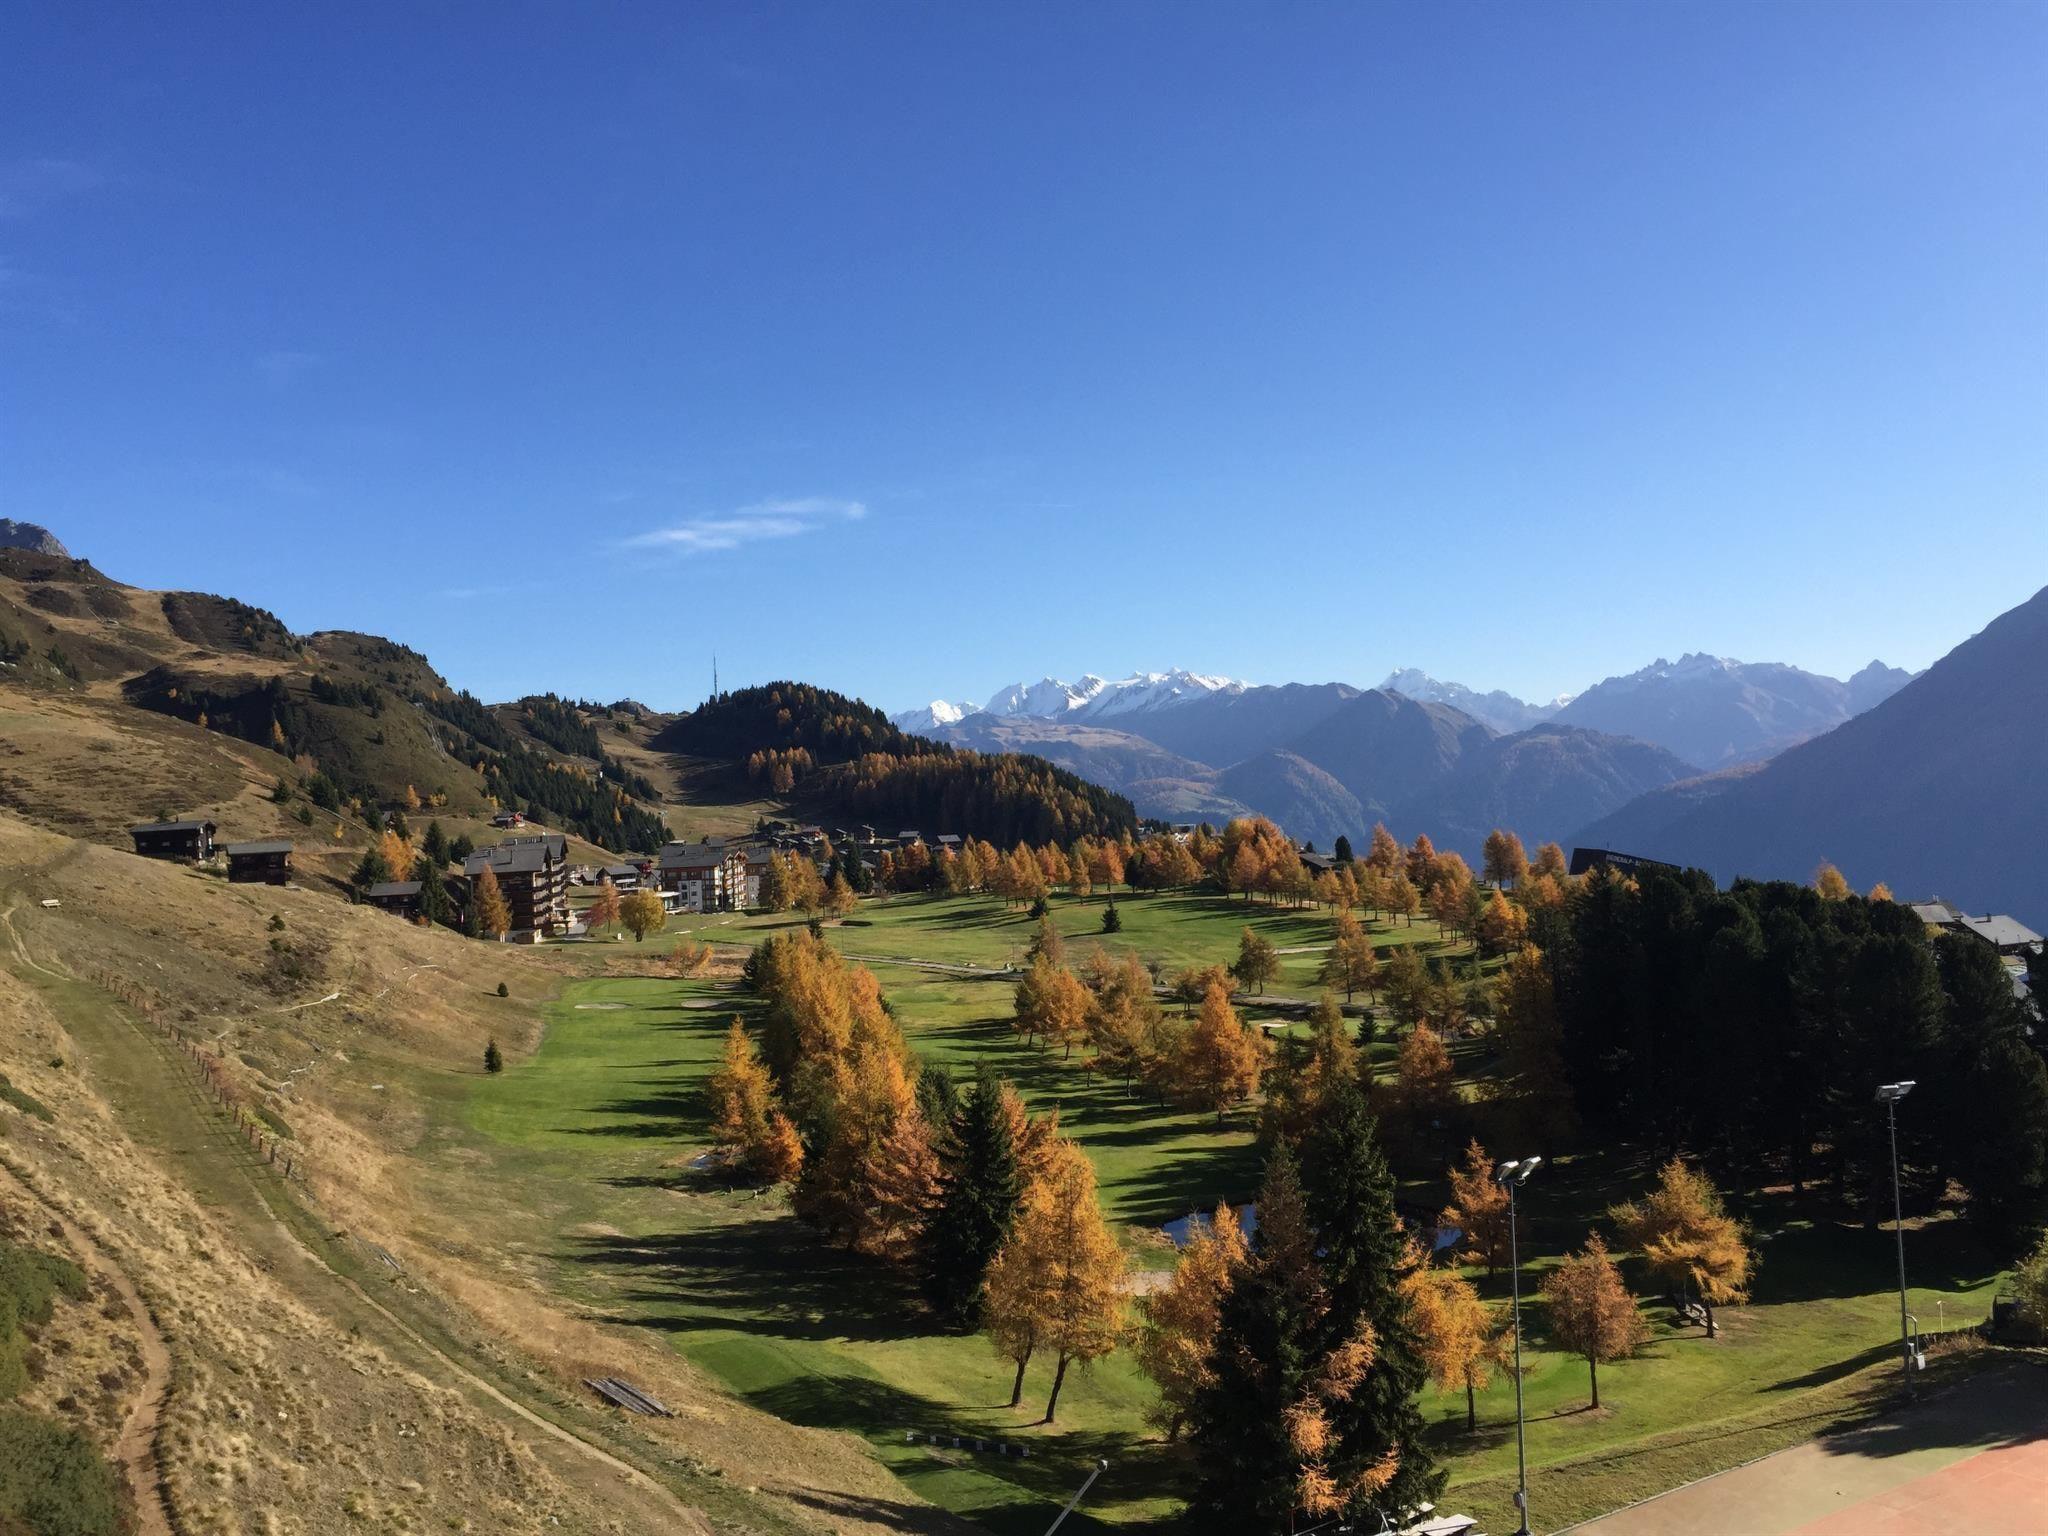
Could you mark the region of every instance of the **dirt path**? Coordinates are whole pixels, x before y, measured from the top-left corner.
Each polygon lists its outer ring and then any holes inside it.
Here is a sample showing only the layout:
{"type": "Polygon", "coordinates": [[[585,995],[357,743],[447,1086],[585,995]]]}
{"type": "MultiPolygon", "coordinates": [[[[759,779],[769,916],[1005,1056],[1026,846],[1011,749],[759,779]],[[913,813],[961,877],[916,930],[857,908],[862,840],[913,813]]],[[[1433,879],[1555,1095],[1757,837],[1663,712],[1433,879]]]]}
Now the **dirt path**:
{"type": "MultiPolygon", "coordinates": [[[[217,1127],[205,1126],[199,1142],[235,1164],[234,1171],[255,1196],[255,1206],[273,1229],[308,1263],[346,1290],[356,1303],[372,1311],[408,1343],[453,1378],[532,1429],[614,1474],[659,1507],[664,1529],[696,1536],[711,1536],[711,1529],[699,1512],[682,1502],[670,1489],[635,1466],[522,1403],[443,1349],[327,1260],[324,1254],[277,1215],[271,1199],[291,1199],[287,1194],[255,1187],[258,1177],[234,1157],[238,1144],[219,1136],[217,1127]]],[[[162,1353],[163,1388],[148,1392],[148,1426],[142,1441],[147,1476],[148,1500],[138,1495],[138,1509],[153,1510],[162,1524],[148,1527],[148,1536],[172,1536],[156,1480],[154,1434],[168,1380],[169,1354],[133,1287],[102,1255],[100,1259],[148,1327],[147,1336],[162,1353]]],[[[0,910],[0,927],[16,962],[54,980],[79,986],[79,979],[37,961],[29,953],[10,907],[0,910]]],[[[139,1049],[153,1051],[163,1072],[185,1079],[189,1070],[146,1027],[126,1024],[139,1049]]],[[[194,1116],[203,1115],[203,1099],[195,1094],[165,1097],[189,1098],[194,1116]]]]}
{"type": "Polygon", "coordinates": [[[171,1353],[132,1280],[86,1233],[0,1163],[0,1180],[25,1198],[35,1202],[57,1226],[84,1268],[105,1282],[122,1303],[139,1338],[143,1377],[141,1393],[118,1431],[111,1453],[128,1485],[142,1536],[173,1536],[173,1527],[163,1495],[161,1470],[157,1452],[157,1434],[170,1388],[171,1353]]]}

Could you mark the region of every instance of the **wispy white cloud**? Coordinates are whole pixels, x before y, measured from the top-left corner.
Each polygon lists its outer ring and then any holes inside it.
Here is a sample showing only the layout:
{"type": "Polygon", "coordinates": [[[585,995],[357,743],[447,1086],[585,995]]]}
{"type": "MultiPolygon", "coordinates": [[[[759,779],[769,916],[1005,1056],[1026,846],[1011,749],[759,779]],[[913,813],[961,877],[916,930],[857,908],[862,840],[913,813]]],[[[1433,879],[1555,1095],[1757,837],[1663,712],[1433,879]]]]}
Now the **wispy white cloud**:
{"type": "Polygon", "coordinates": [[[751,543],[796,537],[833,523],[864,520],[869,510],[863,502],[836,498],[807,497],[771,500],[745,506],[729,512],[689,517],[672,525],[635,535],[625,541],[628,547],[663,549],[683,553],[729,550],[751,543]]]}
{"type": "Polygon", "coordinates": [[[100,185],[105,179],[100,172],[82,162],[59,157],[24,157],[0,163],[0,218],[24,218],[53,202],[90,191],[100,185]]]}

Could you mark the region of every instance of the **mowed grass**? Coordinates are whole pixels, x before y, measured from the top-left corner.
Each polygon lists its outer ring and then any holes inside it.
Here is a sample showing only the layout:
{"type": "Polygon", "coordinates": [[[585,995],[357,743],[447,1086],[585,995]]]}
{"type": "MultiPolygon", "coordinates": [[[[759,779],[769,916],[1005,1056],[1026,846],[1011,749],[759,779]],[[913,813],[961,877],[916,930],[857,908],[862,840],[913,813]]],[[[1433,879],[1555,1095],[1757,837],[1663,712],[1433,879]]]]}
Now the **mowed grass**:
{"type": "MultiPolygon", "coordinates": [[[[1161,964],[1167,977],[1184,966],[1231,962],[1236,956],[1242,932],[1248,926],[1279,949],[1282,974],[1267,990],[1282,996],[1308,997],[1320,990],[1316,975],[1330,940],[1332,915],[1327,909],[1284,906],[1191,892],[1120,896],[1114,901],[1123,925],[1119,934],[1101,931],[1106,899],[1099,893],[1081,902],[1058,896],[1050,902],[1050,916],[1066,944],[1069,963],[1077,963],[1098,943],[1115,958],[1130,953],[1161,964]]],[[[831,928],[831,941],[846,954],[989,967],[1021,965],[1038,925],[1026,910],[983,896],[896,895],[863,901],[855,916],[831,928]]],[[[731,912],[680,920],[695,938],[752,945],[761,936],[799,921],[788,914],[758,916],[731,912]]],[[[1403,944],[1421,944],[1427,953],[1471,958],[1470,944],[1444,945],[1433,922],[1419,916],[1413,924],[1370,924],[1375,943],[1384,951],[1403,944]]]]}
{"type": "MultiPolygon", "coordinates": [[[[903,1275],[829,1247],[789,1214],[783,1196],[732,1188],[686,1165],[705,1144],[705,1086],[732,1016],[750,1017],[754,1002],[730,982],[605,978],[574,983],[549,1010],[539,1053],[444,1100],[430,1177],[449,1202],[486,1202],[498,1235],[525,1250],[536,1279],[606,1313],[664,1331],[683,1355],[756,1405],[794,1421],[855,1432],[920,1495],[1004,1533],[1040,1530],[1097,1455],[1113,1463],[1070,1529],[1148,1522],[1172,1513],[1196,1472],[1183,1449],[1164,1446],[1142,1423],[1152,1391],[1123,1352],[1069,1377],[1056,1429],[1040,1428],[1050,1362],[1033,1365],[1021,1410],[1007,1408],[1011,1367],[978,1338],[932,1334],[903,1275]],[[1029,1443],[1030,1460],[905,1444],[908,1430],[1029,1443]]],[[[1897,1357],[1892,1234],[1840,1226],[1818,1204],[1775,1195],[1742,1209],[1764,1236],[1754,1304],[1722,1311],[1723,1338],[1675,1326],[1668,1305],[1645,1300],[1654,1338],[1639,1358],[1601,1368],[1602,1410],[1590,1411],[1584,1362],[1545,1348],[1540,1279],[1610,1203],[1642,1189],[1653,1161],[1584,1154],[1559,1158],[1525,1191],[1524,1352],[1530,1461],[1540,1527],[1550,1529],[1812,1434],[1853,1410],[1858,1394],[1897,1357]]],[[[1105,1211],[1139,1268],[1171,1265],[1155,1227],[1193,1208],[1249,1197],[1259,1178],[1249,1119],[1171,1113],[1051,1051],[1027,1048],[1010,1029],[1011,985],[878,962],[875,967],[914,1047],[964,1080],[984,1066],[1013,1079],[1038,1112],[1052,1108],[1096,1163],[1105,1211]]],[[[998,967],[1021,955],[1034,924],[986,899],[899,898],[871,904],[829,937],[847,953],[998,967]]],[[[1125,931],[1101,940],[1172,967],[1228,959],[1247,920],[1284,948],[1320,943],[1328,917],[1188,895],[1120,900],[1125,931]]],[[[1463,1392],[1426,1395],[1434,1444],[1453,1475],[1446,1504],[1512,1528],[1513,1388],[1504,1374],[1479,1396],[1479,1432],[1465,1433],[1463,1392]]],[[[1927,1326],[1980,1319],[1999,1276],[1952,1218],[1908,1233],[1913,1309],[1927,1326]]],[[[791,921],[718,914],[679,922],[694,938],[747,944],[791,921]]],[[[1101,903],[1054,903],[1055,919],[1077,960],[1099,932],[1101,903]]],[[[1427,1206],[1442,1198],[1441,1176],[1414,1168],[1402,1195],[1427,1206]]],[[[1433,943],[1433,924],[1375,931],[1379,943],[1433,943]]],[[[1314,954],[1297,957],[1281,989],[1312,993],[1314,954]]],[[[1484,1050],[1467,1044],[1454,1053],[1467,1074],[1484,1069],[1484,1050]]],[[[1505,1301],[1508,1277],[1479,1278],[1485,1295],[1505,1301]]]]}
{"type": "MultiPolygon", "coordinates": [[[[475,1086],[462,1113],[469,1135],[443,1137],[442,1175],[466,1179],[486,1153],[499,1221],[535,1225],[534,1256],[550,1283],[592,1306],[667,1332],[686,1357],[755,1404],[794,1421],[862,1434],[917,1493],[1005,1532],[1043,1529],[1045,1501],[1063,1499],[1097,1454],[1115,1457],[1119,1471],[1089,1500],[1096,1520],[1138,1520],[1168,1513],[1179,1453],[1134,1445],[1151,1389],[1123,1354],[1069,1374],[1055,1430],[1036,1427],[1050,1384],[1050,1363],[1033,1365],[1021,1410],[1006,1407],[1012,1370],[980,1339],[930,1333],[908,1282],[886,1266],[839,1252],[792,1218],[781,1195],[734,1189],[685,1165],[705,1144],[705,1079],[716,1066],[731,1017],[754,1005],[727,983],[612,979],[577,983],[549,1012],[547,1037],[536,1057],[475,1086]],[[1031,1444],[1028,1460],[906,1446],[909,1429],[1031,1444]]],[[[1249,1126],[1159,1109],[1046,1053],[1026,1050],[1007,1027],[1008,986],[934,978],[889,990],[921,1053],[967,1077],[984,1063],[1012,1078],[1039,1111],[1057,1104],[1063,1127],[1087,1148],[1100,1169],[1104,1208],[1142,1258],[1167,1251],[1138,1232],[1220,1197],[1243,1199],[1257,1179],[1249,1126]]]]}

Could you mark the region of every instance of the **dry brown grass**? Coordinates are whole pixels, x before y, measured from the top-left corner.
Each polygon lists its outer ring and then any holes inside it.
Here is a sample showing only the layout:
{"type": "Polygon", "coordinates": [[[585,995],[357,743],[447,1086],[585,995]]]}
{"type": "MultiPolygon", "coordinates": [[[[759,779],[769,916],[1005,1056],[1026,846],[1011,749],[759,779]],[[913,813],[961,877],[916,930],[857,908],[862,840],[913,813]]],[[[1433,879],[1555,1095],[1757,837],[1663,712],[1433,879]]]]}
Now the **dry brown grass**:
{"type": "MultiPolygon", "coordinates": [[[[584,1375],[626,1373],[679,1410],[677,1419],[619,1426],[643,1465],[677,1464],[711,1474],[736,1497],[760,1488],[784,1524],[813,1529],[826,1507],[833,1530],[882,1530],[943,1527],[850,1437],[791,1427],[727,1397],[646,1332],[580,1316],[535,1285],[529,1260],[459,1213],[420,1209],[414,1158],[431,1123],[417,1095],[452,1075],[478,1072],[487,1037],[517,1056],[538,1044],[539,1006],[569,976],[634,961],[668,963],[669,944],[528,949],[483,945],[307,891],[229,885],[219,877],[35,830],[0,812],[0,907],[12,906],[11,929],[0,929],[0,967],[24,968],[13,934],[32,959],[117,985],[122,995],[216,1051],[245,1101],[288,1128],[307,1198],[331,1230],[388,1249],[406,1269],[391,1302],[503,1386],[530,1380],[551,1401],[582,1399],[584,1375]],[[276,998],[261,983],[275,917],[285,938],[317,933],[329,941],[325,969],[299,998],[276,998]]],[[[176,1495],[218,1531],[332,1530],[350,1510],[400,1529],[532,1529],[541,1510],[575,1530],[627,1529],[632,1500],[613,1475],[578,1465],[450,1389],[446,1375],[385,1331],[360,1334],[332,1275],[283,1246],[252,1252],[248,1237],[183,1187],[194,1166],[162,1159],[129,1139],[78,1064],[85,1051],[34,993],[13,985],[0,1020],[0,1069],[58,1113],[55,1126],[25,1128],[0,1147],[38,1191],[96,1233],[158,1304],[181,1371],[166,1425],[176,1495]]],[[[156,1049],[132,1028],[133,1049],[156,1049]]]]}

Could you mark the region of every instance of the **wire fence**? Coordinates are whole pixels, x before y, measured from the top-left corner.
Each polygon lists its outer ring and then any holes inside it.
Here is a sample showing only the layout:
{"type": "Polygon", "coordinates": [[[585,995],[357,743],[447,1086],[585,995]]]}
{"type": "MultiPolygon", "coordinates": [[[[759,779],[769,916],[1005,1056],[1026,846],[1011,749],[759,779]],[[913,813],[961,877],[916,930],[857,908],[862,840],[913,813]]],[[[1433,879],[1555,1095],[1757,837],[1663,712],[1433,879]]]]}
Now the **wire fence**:
{"type": "Polygon", "coordinates": [[[96,966],[87,972],[94,985],[128,1007],[132,1014],[187,1056],[206,1090],[256,1157],[284,1179],[305,1182],[304,1150],[285,1138],[249,1108],[244,1091],[225,1065],[225,1048],[220,1041],[205,1038],[170,1018],[167,1001],[150,987],[96,966]]]}

